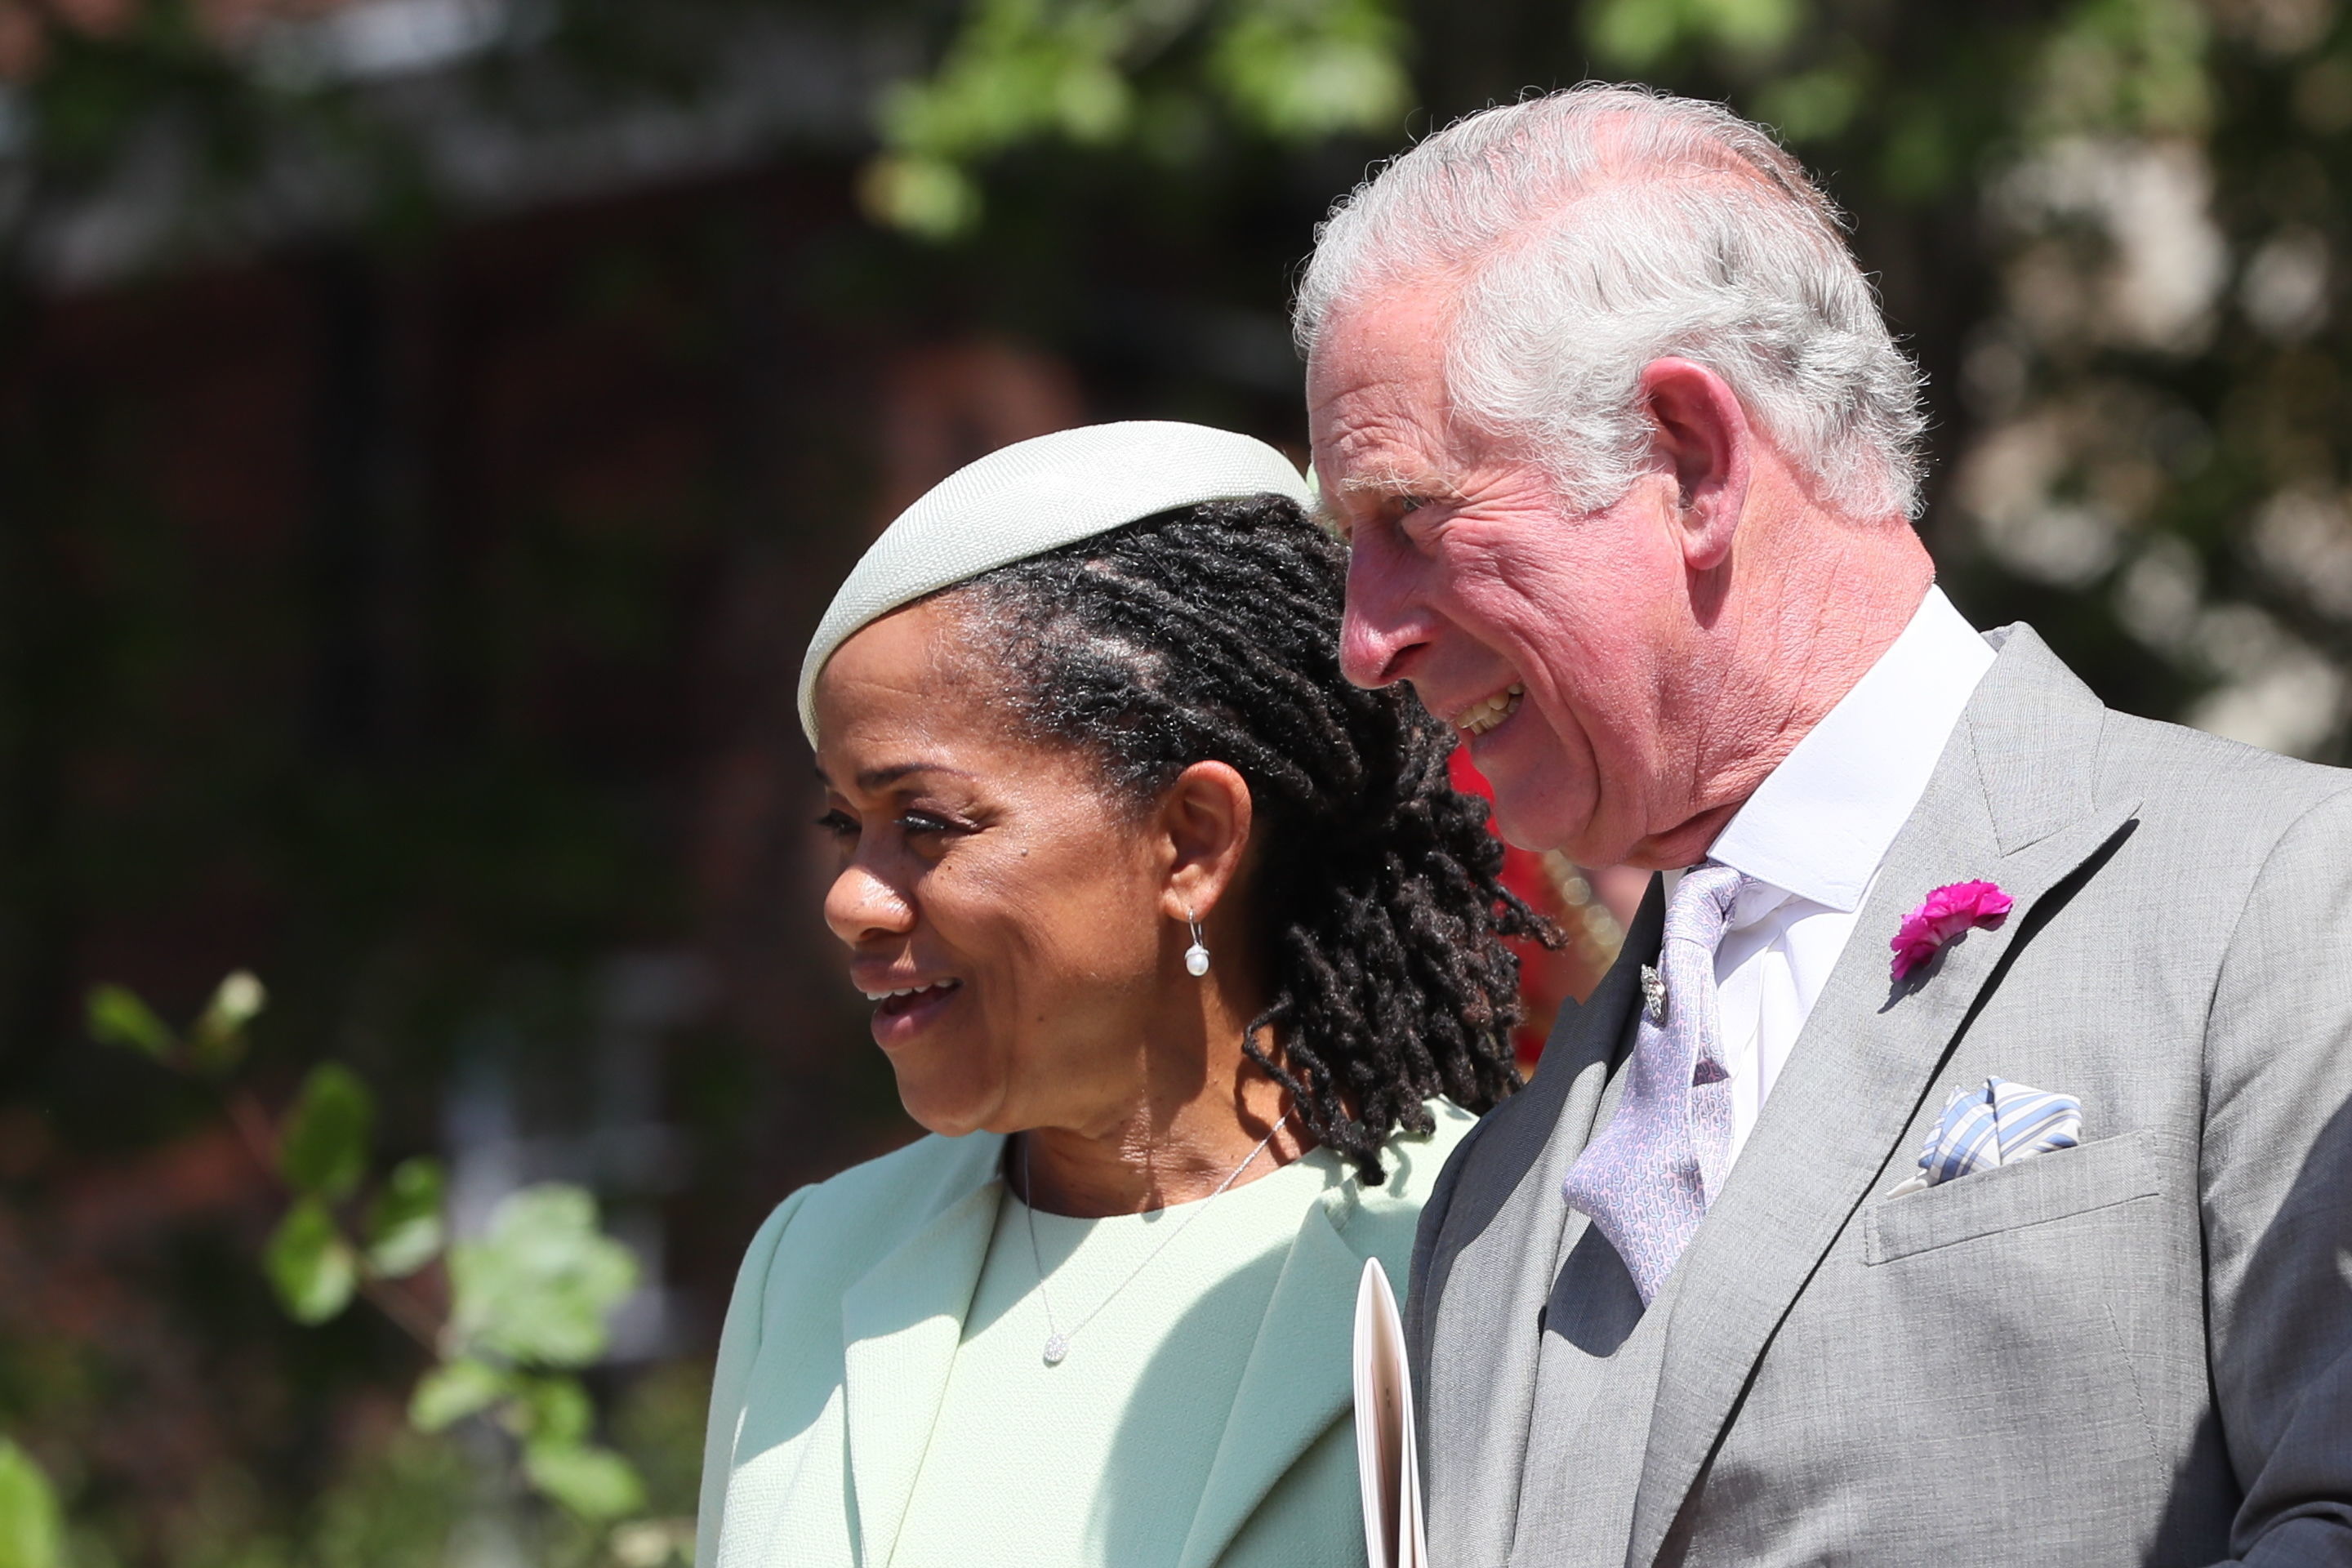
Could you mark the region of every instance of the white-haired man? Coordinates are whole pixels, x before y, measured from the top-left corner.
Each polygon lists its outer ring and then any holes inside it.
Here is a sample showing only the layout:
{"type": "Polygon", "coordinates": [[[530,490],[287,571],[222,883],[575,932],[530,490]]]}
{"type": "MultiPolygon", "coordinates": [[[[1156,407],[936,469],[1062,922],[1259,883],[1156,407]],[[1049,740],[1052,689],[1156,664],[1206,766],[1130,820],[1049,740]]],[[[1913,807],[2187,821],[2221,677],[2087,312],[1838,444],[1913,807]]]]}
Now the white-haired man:
{"type": "Polygon", "coordinates": [[[1941,595],[1916,532],[1917,387],[1822,195],[1768,134],[1710,104],[1593,87],[1486,111],[1417,146],[1339,205],[1320,235],[1298,301],[1318,476],[1353,553],[1343,656],[1360,683],[1406,682],[1464,733],[1513,841],[1661,871],[1614,971],[1556,1030],[1534,1085],[1490,1115],[1451,1162],[1423,1219],[1406,1315],[1422,1403],[1433,1553],[1444,1563],[2352,1563],[2352,777],[2107,711],[2024,626],[1979,637],[1941,595]]]}

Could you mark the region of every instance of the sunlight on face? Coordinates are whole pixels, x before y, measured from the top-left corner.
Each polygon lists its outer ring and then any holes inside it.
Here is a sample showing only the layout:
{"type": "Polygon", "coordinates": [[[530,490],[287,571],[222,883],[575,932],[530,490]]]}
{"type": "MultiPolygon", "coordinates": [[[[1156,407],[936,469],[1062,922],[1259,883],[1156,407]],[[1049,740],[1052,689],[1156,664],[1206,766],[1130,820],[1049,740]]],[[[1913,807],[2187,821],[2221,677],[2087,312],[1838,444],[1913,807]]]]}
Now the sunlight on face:
{"type": "Polygon", "coordinates": [[[1161,940],[1160,875],[1149,833],[1105,793],[1093,762],[1072,750],[1042,746],[1014,733],[992,699],[984,661],[958,657],[969,633],[949,599],[928,600],[857,632],[830,659],[815,688],[819,770],[829,795],[824,825],[839,847],[839,869],[824,903],[828,924],[849,950],[852,982],[877,1001],[871,1029],[892,1065],[905,1108],[919,1123],[941,1134],[1055,1126],[1091,1131],[1113,1121],[1141,1097],[1143,1040],[1155,994],[1161,940]]]}
{"type": "Polygon", "coordinates": [[[1349,540],[1350,562],[1341,655],[1349,677],[1363,686],[1407,680],[1433,714],[1454,726],[1495,790],[1497,827],[1515,844],[1564,851],[1585,865],[1614,864],[1670,810],[1660,663],[1683,582],[1672,513],[1656,485],[1642,483],[1613,507],[1579,516],[1568,513],[1548,476],[1524,455],[1464,430],[1449,417],[1442,372],[1447,309],[1442,291],[1399,289],[1334,316],[1319,339],[1307,377],[1314,461],[1327,507],[1349,540]]]}

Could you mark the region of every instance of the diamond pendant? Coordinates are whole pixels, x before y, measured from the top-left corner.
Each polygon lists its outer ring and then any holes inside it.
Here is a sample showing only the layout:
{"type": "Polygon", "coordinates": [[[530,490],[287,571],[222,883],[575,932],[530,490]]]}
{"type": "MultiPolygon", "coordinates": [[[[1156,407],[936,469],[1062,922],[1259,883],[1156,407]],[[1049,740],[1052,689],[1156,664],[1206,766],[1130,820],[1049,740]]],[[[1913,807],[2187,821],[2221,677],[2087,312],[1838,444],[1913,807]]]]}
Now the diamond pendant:
{"type": "Polygon", "coordinates": [[[1067,1339],[1060,1333],[1056,1332],[1050,1335],[1045,1344],[1043,1360],[1047,1366],[1058,1365],[1066,1359],[1069,1348],[1067,1339]]]}

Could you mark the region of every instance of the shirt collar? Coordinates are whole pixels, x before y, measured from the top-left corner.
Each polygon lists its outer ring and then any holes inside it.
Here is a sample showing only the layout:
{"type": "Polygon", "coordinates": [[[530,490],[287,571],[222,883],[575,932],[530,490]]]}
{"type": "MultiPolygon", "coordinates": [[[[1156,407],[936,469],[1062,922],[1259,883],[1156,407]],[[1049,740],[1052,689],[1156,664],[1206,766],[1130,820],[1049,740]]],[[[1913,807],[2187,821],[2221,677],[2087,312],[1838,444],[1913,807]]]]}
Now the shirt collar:
{"type": "Polygon", "coordinates": [[[1855,685],[1766,778],[1710,846],[1707,857],[1791,894],[1846,913],[1855,910],[1890,846],[1926,790],[1937,763],[1979,680],[1995,661],[1994,650],[1932,585],[1904,631],[1855,685]]]}

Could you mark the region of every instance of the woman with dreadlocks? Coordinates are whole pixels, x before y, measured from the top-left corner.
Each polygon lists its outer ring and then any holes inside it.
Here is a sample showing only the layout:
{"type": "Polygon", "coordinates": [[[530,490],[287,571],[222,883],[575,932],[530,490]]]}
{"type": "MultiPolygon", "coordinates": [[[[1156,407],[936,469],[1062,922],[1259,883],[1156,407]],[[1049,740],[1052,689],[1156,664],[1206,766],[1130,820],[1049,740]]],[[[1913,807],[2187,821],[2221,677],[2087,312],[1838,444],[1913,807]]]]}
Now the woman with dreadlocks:
{"type": "Polygon", "coordinates": [[[842,587],[809,649],[799,689],[839,863],[824,906],[911,1118],[935,1135],[787,1198],[754,1239],[728,1316],[716,1378],[697,1557],[705,1567],[1360,1564],[1365,1557],[1349,1411],[1349,1323],[1365,1258],[1402,1279],[1428,1186],[1473,1118],[1511,1089],[1517,970],[1501,939],[1544,932],[1503,886],[1483,806],[1447,785],[1452,735],[1402,690],[1351,688],[1337,666],[1345,553],[1307,515],[1307,489],[1281,454],[1250,438],[1186,425],[1139,423],[1079,428],[1007,447],[941,482],[884,532],[842,587]]]}

